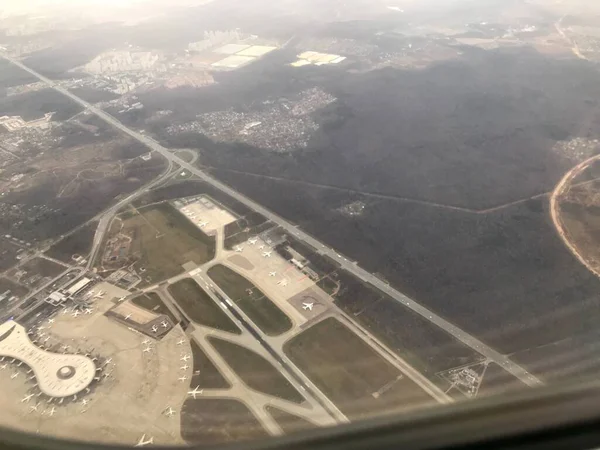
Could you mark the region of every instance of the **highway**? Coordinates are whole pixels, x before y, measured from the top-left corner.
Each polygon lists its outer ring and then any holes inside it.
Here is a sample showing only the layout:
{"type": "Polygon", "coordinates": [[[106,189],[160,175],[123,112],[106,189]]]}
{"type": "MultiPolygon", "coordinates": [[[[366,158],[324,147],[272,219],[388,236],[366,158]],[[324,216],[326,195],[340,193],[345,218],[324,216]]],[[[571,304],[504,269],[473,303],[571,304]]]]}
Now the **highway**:
{"type": "Polygon", "coordinates": [[[57,91],[68,97],[119,130],[163,155],[170,161],[191,172],[204,181],[258,212],[281,227],[294,236],[304,241],[339,263],[343,269],[384,292],[400,303],[436,325],[460,341],[478,352],[490,361],[499,365],[528,386],[538,386],[543,384],[539,379],[525,369],[502,354],[428,309],[412,300],[386,283],[347,259],[333,249],[328,247],[287,221],[250,199],[180,158],[154,140],[125,126],[114,117],[73,94],[42,75],[9,56],[1,55],[7,60],[36,77],[57,91]]]}

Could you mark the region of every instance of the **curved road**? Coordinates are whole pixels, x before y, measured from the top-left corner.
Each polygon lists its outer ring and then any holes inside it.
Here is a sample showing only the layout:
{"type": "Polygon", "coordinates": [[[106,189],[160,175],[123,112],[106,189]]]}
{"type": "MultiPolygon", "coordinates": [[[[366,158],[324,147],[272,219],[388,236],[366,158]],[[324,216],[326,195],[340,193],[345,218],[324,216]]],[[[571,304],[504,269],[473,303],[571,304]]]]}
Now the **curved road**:
{"type": "Polygon", "coordinates": [[[154,140],[125,126],[114,117],[80,98],[22,63],[6,55],[1,56],[36,77],[57,91],[68,97],[116,128],[161,154],[171,161],[186,169],[208,183],[263,215],[296,237],[304,241],[339,263],[342,268],[389,295],[397,301],[438,326],[491,361],[497,364],[529,386],[538,386],[543,384],[539,379],[522,367],[507,357],[423,306],[410,299],[381,280],[339,254],[333,249],[328,247],[279,216],[260,205],[178,157],[154,140]]]}

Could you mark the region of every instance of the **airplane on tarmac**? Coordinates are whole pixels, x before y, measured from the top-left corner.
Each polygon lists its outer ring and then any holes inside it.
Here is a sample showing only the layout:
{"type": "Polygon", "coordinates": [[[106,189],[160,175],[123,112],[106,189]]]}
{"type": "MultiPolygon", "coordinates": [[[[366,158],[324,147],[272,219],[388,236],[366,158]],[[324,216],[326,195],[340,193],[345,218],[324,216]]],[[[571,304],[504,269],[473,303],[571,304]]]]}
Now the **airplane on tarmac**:
{"type": "Polygon", "coordinates": [[[179,368],[181,369],[179,370],[184,370],[184,371],[188,369],[190,367],[186,364],[185,364],[179,368]]]}
{"type": "Polygon", "coordinates": [[[143,344],[145,345],[150,343],[151,341],[147,338],[143,340],[142,343],[143,344]]]}
{"type": "Polygon", "coordinates": [[[162,321],[161,324],[162,327],[164,328],[168,328],[168,323],[166,321],[162,321]]]}
{"type": "Polygon", "coordinates": [[[269,276],[272,277],[276,276],[276,272],[274,271],[272,272],[271,273],[270,271],[269,276]]]}
{"type": "Polygon", "coordinates": [[[155,325],[153,325],[151,329],[153,333],[157,333],[158,331],[158,327],[155,325]]]}
{"type": "Polygon", "coordinates": [[[314,306],[314,302],[309,302],[311,303],[303,303],[303,306],[302,306],[304,310],[308,310],[312,311],[312,310],[314,306]]]}
{"type": "Polygon", "coordinates": [[[16,372],[13,374],[12,374],[10,378],[13,379],[14,379],[19,376],[17,375],[20,373],[16,372]]]}
{"type": "Polygon", "coordinates": [[[262,253],[263,257],[270,257],[272,252],[273,251],[266,251],[262,253]]]}
{"type": "Polygon", "coordinates": [[[179,339],[181,340],[177,341],[177,345],[181,345],[185,343],[185,340],[183,339],[179,339]]]}
{"type": "Polygon", "coordinates": [[[123,318],[126,320],[130,319],[132,315],[130,312],[129,314],[128,314],[123,318]]]}
{"type": "Polygon", "coordinates": [[[29,402],[29,400],[35,395],[33,394],[28,394],[30,395],[25,395],[21,401],[21,403],[28,402],[29,402]]]}
{"type": "Polygon", "coordinates": [[[205,222],[201,222],[197,225],[201,228],[205,228],[204,227],[209,224],[209,222],[207,221],[203,221],[205,222]]]}
{"type": "Polygon", "coordinates": [[[187,362],[190,358],[191,357],[187,354],[183,355],[180,359],[181,359],[181,361],[187,362]]]}
{"type": "Polygon", "coordinates": [[[165,416],[166,414],[169,418],[170,417],[174,415],[176,411],[171,407],[168,407],[167,411],[166,409],[165,412],[165,416]]]}
{"type": "Polygon", "coordinates": [[[84,407],[85,406],[89,403],[89,400],[87,399],[82,399],[81,403],[84,407]]]}
{"type": "Polygon", "coordinates": [[[94,311],[90,308],[86,308],[85,310],[85,314],[92,314],[93,312],[94,311]]]}
{"type": "Polygon", "coordinates": [[[32,405],[28,408],[30,408],[30,412],[38,411],[39,403],[34,404],[36,405],[32,405]]]}
{"type": "Polygon", "coordinates": [[[149,439],[146,439],[146,434],[143,434],[142,436],[135,445],[135,447],[139,447],[148,445],[149,444],[153,444],[153,437],[149,437],[149,439]]]}
{"type": "Polygon", "coordinates": [[[241,253],[242,251],[243,253],[243,247],[241,246],[237,246],[234,248],[235,252],[241,253]]]}
{"type": "Polygon", "coordinates": [[[72,317],[76,318],[76,317],[80,315],[80,312],[77,310],[76,310],[72,313],[72,317]]]}
{"type": "Polygon", "coordinates": [[[55,319],[54,318],[50,318],[48,321],[49,324],[53,324],[55,321],[55,319]]]}
{"type": "Polygon", "coordinates": [[[286,279],[284,279],[279,281],[278,280],[277,285],[283,286],[283,287],[287,286],[288,282],[286,279]]]}
{"type": "Polygon", "coordinates": [[[260,245],[258,248],[261,250],[265,248],[265,245],[260,245]]]}
{"type": "Polygon", "coordinates": [[[53,406],[51,409],[46,411],[47,414],[51,416],[53,416],[55,414],[56,410],[55,406],[54,408],[53,406]]]}
{"type": "Polygon", "coordinates": [[[194,396],[192,397],[195,399],[196,399],[196,395],[201,394],[203,393],[203,389],[199,389],[199,386],[195,386],[197,387],[190,391],[188,391],[188,395],[194,396]]]}
{"type": "Polygon", "coordinates": [[[152,349],[149,347],[145,347],[147,348],[144,348],[143,352],[146,353],[151,351],[152,349]]]}
{"type": "Polygon", "coordinates": [[[255,245],[257,242],[257,238],[250,238],[249,240],[248,238],[248,243],[252,245],[255,245]]]}
{"type": "Polygon", "coordinates": [[[178,380],[182,382],[186,381],[187,379],[187,377],[185,376],[181,376],[183,377],[179,377],[178,380]]]}

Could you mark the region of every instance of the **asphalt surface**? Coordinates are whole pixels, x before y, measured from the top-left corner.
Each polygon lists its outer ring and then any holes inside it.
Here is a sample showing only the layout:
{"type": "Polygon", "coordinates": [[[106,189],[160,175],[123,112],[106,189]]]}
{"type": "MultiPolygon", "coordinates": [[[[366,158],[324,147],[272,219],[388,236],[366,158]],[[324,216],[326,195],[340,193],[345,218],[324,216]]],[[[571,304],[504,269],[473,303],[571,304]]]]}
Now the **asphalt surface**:
{"type": "Polygon", "coordinates": [[[168,159],[194,174],[201,179],[255,210],[277,224],[296,237],[304,241],[339,263],[341,267],[366,282],[374,286],[387,294],[403,305],[417,313],[447,332],[491,361],[496,363],[528,386],[538,386],[543,384],[538,378],[516,363],[471,335],[414,301],[346,258],[272,212],[226,185],[203,172],[180,158],[154,140],[125,126],[114,117],[73,94],[53,81],[26,66],[19,61],[5,55],[1,56],[36,77],[57,91],[68,97],[105,121],[129,136],[146,145],[151,149],[160,153],[168,159]]]}

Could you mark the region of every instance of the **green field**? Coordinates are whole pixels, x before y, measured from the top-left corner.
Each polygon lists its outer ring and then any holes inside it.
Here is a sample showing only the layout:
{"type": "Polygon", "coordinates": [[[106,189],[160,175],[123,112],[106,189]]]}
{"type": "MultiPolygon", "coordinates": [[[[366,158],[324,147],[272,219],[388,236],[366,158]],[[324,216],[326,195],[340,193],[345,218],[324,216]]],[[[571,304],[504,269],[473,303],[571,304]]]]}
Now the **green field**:
{"type": "Polygon", "coordinates": [[[275,367],[261,356],[250,350],[230,342],[216,338],[209,338],[210,343],[219,353],[224,358],[227,363],[249,387],[258,391],[296,403],[302,403],[305,399],[275,367]]]}
{"type": "Polygon", "coordinates": [[[278,424],[286,434],[306,430],[317,428],[317,426],[305,419],[280,409],[270,406],[266,406],[266,410],[278,424]]]}
{"type": "Polygon", "coordinates": [[[247,279],[225,266],[219,264],[212,267],[207,271],[207,275],[226,293],[229,298],[237,304],[258,327],[266,334],[270,336],[277,336],[291,329],[293,324],[286,314],[247,279]],[[250,295],[248,290],[253,291],[250,295]]]}
{"type": "Polygon", "coordinates": [[[284,351],[290,358],[339,409],[351,420],[389,413],[393,413],[434,402],[432,398],[416,384],[381,356],[359,337],[335,318],[328,318],[297,335],[285,344],[284,351]]]}
{"type": "Polygon", "coordinates": [[[206,354],[195,341],[191,340],[191,344],[193,359],[193,375],[190,385],[193,389],[197,386],[208,389],[225,389],[230,387],[230,385],[206,354]]]}
{"type": "Polygon", "coordinates": [[[205,446],[265,438],[269,436],[261,425],[247,407],[239,401],[226,399],[197,399],[189,398],[184,402],[181,412],[181,436],[189,444],[198,444],[205,446]]]}
{"type": "Polygon", "coordinates": [[[186,278],[168,286],[168,290],[178,305],[191,320],[199,324],[224,331],[238,334],[242,333],[239,329],[231,320],[227,315],[193,279],[186,278]]]}
{"type": "MultiPolygon", "coordinates": [[[[187,262],[193,262],[199,265],[209,261],[215,257],[215,239],[206,235],[185,217],[168,203],[160,203],[128,212],[119,215],[120,221],[114,221],[121,226],[117,228],[117,232],[130,236],[132,240],[128,253],[129,262],[135,262],[135,267],[143,278],[144,284],[148,284],[170,278],[183,272],[182,265],[187,262]]],[[[111,238],[115,232],[115,227],[111,227],[111,238]]]]}
{"type": "Polygon", "coordinates": [[[150,293],[143,294],[136,297],[131,300],[132,303],[140,307],[153,312],[157,314],[162,314],[168,316],[172,321],[175,324],[179,322],[178,318],[174,315],[164,303],[158,294],[152,292],[148,292],[150,293]]]}

